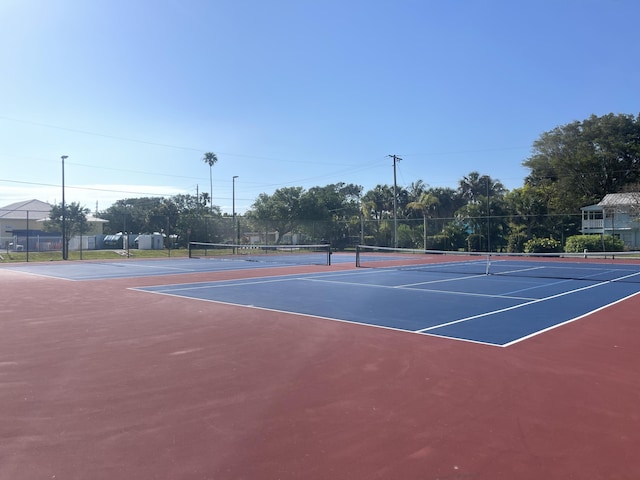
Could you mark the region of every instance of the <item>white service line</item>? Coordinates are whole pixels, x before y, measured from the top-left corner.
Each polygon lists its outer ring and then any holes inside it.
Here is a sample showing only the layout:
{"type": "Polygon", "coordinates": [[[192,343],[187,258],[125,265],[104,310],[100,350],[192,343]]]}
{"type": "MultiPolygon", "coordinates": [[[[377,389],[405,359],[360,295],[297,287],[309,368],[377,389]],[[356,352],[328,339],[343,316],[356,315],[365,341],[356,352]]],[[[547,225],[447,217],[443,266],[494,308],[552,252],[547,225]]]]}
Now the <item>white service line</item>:
{"type": "Polygon", "coordinates": [[[604,285],[610,283],[608,280],[607,282],[603,282],[560,293],[555,295],[534,300],[513,306],[464,318],[429,327],[415,331],[420,333],[455,324],[500,313],[528,306],[534,304],[543,302],[564,296],[604,285]]]}
{"type": "MultiPolygon", "coordinates": [[[[405,286],[402,286],[403,289],[420,292],[442,294],[465,296],[492,298],[506,299],[521,300],[529,302],[529,301],[534,300],[530,297],[518,297],[490,294],[486,294],[467,292],[460,292],[444,290],[440,290],[420,288],[413,288],[405,286]]],[[[347,282],[326,280],[308,277],[301,277],[300,280],[315,282],[329,283],[369,288],[377,288],[397,290],[399,286],[392,286],[372,284],[367,284],[347,282]]]]}

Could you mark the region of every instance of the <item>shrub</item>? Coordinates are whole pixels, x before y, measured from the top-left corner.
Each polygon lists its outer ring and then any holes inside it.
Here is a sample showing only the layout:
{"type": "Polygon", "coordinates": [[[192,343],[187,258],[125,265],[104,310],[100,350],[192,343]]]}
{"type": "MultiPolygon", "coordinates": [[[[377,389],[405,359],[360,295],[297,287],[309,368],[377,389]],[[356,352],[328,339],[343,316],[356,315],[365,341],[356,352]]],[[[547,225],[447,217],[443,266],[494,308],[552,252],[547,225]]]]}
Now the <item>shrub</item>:
{"type": "Polygon", "coordinates": [[[525,243],[524,250],[525,253],[558,253],[562,251],[562,247],[559,241],[552,238],[533,238],[525,243]]]}
{"type": "Polygon", "coordinates": [[[467,251],[482,251],[484,243],[484,236],[480,234],[472,234],[467,237],[467,251]]]}
{"type": "Polygon", "coordinates": [[[622,251],[624,248],[624,242],[621,240],[610,235],[605,235],[603,236],[595,234],[596,235],[577,235],[568,237],[565,246],[565,252],[570,253],[581,253],[587,250],[588,252],[617,251],[622,251]]]}
{"type": "Polygon", "coordinates": [[[399,224],[397,230],[398,240],[397,238],[398,247],[403,248],[416,248],[418,243],[414,237],[414,232],[410,226],[403,224],[399,224]]]}
{"type": "Polygon", "coordinates": [[[514,253],[523,253],[527,239],[526,235],[522,233],[514,232],[509,235],[508,240],[507,251],[514,253]]]}
{"type": "Polygon", "coordinates": [[[440,234],[441,235],[434,235],[428,237],[428,248],[438,250],[452,250],[452,244],[451,240],[448,236],[440,234]]]}

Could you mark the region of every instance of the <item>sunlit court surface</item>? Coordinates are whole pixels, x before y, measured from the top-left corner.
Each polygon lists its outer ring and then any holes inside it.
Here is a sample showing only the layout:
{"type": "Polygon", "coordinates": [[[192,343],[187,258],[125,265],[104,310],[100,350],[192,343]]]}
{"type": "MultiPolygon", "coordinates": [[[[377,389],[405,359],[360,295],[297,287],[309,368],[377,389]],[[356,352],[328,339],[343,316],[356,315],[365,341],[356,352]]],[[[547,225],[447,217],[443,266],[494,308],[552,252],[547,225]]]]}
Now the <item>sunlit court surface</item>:
{"type": "Polygon", "coordinates": [[[194,258],[8,265],[0,266],[0,386],[1,413],[0,478],[134,479],[480,479],[640,479],[640,377],[638,371],[640,348],[640,263],[635,259],[530,258],[414,256],[378,249],[356,253],[333,253],[325,264],[298,265],[272,258],[194,258]]]}

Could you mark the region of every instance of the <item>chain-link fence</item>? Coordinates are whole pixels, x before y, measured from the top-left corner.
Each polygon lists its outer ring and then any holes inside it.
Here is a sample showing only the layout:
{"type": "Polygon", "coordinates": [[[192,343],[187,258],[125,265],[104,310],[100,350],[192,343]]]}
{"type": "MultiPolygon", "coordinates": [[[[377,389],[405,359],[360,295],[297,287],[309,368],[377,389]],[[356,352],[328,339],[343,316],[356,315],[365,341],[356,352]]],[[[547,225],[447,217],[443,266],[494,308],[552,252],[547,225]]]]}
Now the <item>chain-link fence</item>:
{"type": "MultiPolygon", "coordinates": [[[[388,218],[376,219],[355,216],[324,221],[312,220],[263,220],[242,216],[191,216],[179,217],[176,223],[152,234],[144,232],[119,232],[113,235],[75,235],[68,238],[70,252],[110,249],[131,249],[144,248],[173,250],[187,247],[189,241],[237,244],[311,244],[330,243],[335,250],[355,248],[358,244],[422,249],[480,251],[504,251],[519,252],[523,251],[526,241],[534,237],[553,238],[564,245],[566,238],[580,233],[581,215],[560,215],[556,216],[531,216],[428,218],[399,219],[388,218]]],[[[62,234],[26,229],[18,230],[0,237],[0,248],[7,254],[14,254],[18,259],[24,253],[27,261],[29,253],[52,252],[62,252],[62,234]]]]}
{"type": "Polygon", "coordinates": [[[241,217],[220,219],[211,231],[212,238],[202,240],[226,243],[253,244],[308,244],[330,242],[335,249],[353,248],[358,244],[444,250],[490,251],[522,251],[527,240],[536,237],[551,237],[563,244],[568,236],[580,234],[581,215],[558,215],[554,216],[532,216],[476,217],[393,219],[367,219],[363,217],[325,221],[302,220],[296,222],[268,221],[256,221],[241,217]]]}

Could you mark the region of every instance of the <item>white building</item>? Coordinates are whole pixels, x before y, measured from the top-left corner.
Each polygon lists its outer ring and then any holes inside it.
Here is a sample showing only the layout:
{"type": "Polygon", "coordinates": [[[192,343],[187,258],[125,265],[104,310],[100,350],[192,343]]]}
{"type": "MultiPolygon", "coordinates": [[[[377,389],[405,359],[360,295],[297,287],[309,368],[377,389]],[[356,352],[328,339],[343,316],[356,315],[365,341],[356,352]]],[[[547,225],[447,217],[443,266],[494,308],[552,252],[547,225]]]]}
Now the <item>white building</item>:
{"type": "MultiPolygon", "coordinates": [[[[33,242],[40,243],[38,237],[50,244],[60,243],[60,232],[43,232],[43,225],[49,218],[50,211],[53,207],[48,203],[33,199],[28,201],[17,202],[0,208],[0,249],[9,248],[10,245],[16,249],[25,243],[25,231],[30,237],[30,244],[33,242]]],[[[107,220],[100,219],[87,214],[87,223],[90,230],[83,235],[87,237],[103,234],[103,227],[107,220]]]]}
{"type": "Polygon", "coordinates": [[[582,224],[581,233],[586,234],[604,234],[611,235],[622,240],[627,248],[635,250],[640,248],[640,192],[608,194],[597,204],[581,208],[582,216],[582,224]]]}
{"type": "Polygon", "coordinates": [[[49,213],[53,206],[49,204],[35,199],[26,201],[13,203],[4,207],[0,207],[0,236],[12,236],[14,230],[37,230],[42,228],[42,224],[36,222],[45,220],[49,218],[49,213]]]}

